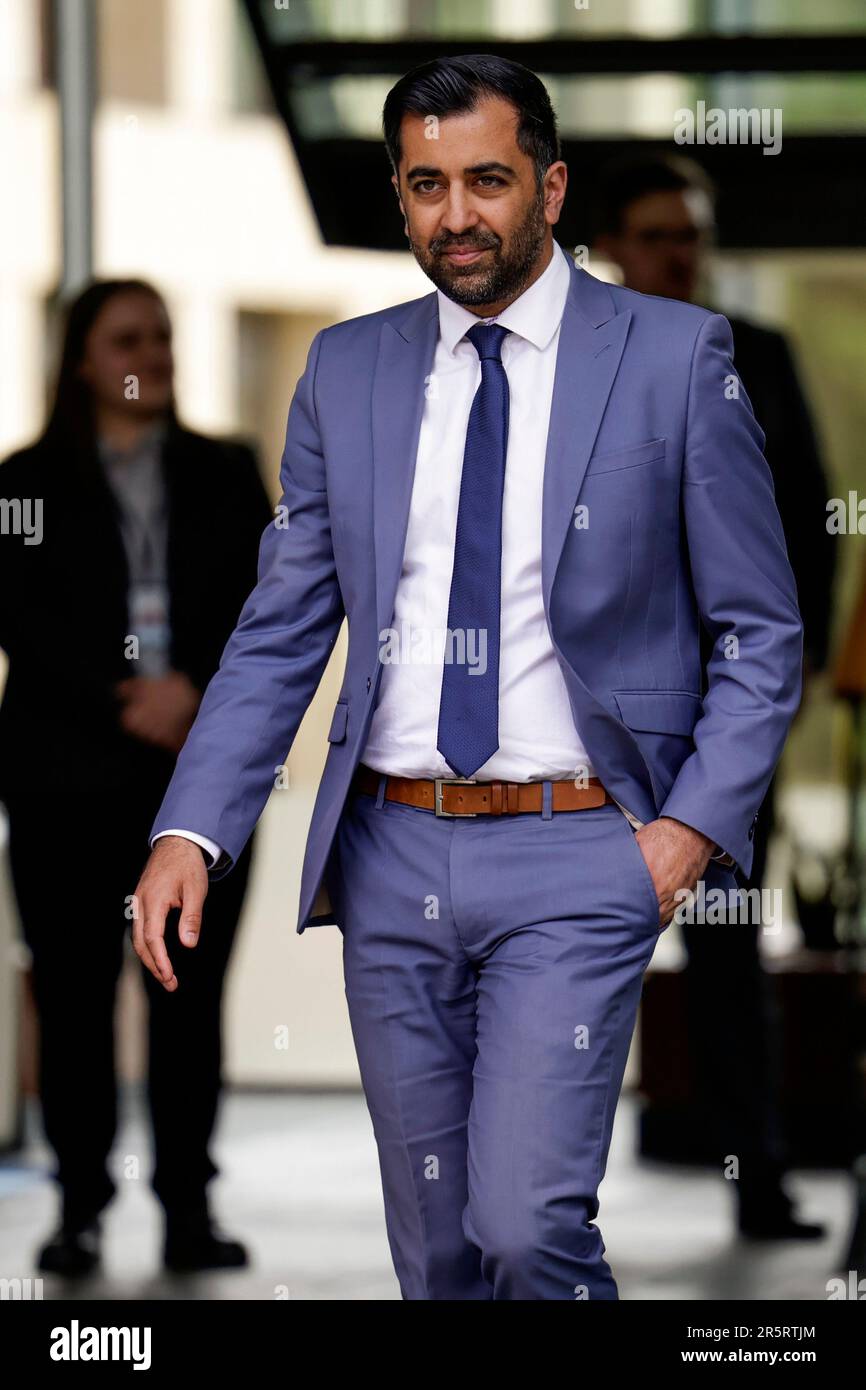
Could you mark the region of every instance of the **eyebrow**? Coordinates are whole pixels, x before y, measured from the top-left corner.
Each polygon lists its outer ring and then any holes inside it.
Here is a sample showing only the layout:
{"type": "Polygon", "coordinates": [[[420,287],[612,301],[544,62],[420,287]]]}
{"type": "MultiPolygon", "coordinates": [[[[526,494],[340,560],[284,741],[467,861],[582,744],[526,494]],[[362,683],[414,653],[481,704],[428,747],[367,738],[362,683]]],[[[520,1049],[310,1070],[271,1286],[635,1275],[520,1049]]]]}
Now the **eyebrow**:
{"type": "MultiPolygon", "coordinates": [[[[483,174],[494,172],[498,172],[509,176],[516,177],[516,171],[509,166],[497,161],[488,161],[466,167],[462,171],[464,175],[483,174]]],[[[407,181],[421,177],[434,177],[441,174],[442,170],[434,166],[416,165],[406,173],[407,181]]]]}

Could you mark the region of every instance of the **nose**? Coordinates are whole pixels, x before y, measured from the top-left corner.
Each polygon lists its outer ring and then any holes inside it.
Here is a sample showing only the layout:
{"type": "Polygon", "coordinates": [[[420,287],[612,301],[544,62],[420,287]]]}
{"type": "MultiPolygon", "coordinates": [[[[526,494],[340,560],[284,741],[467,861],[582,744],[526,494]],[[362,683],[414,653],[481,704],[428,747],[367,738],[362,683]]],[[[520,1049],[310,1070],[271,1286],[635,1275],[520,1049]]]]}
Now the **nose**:
{"type": "Polygon", "coordinates": [[[463,235],[477,227],[479,220],[478,213],[471,207],[471,201],[460,184],[454,183],[449,187],[448,199],[441,218],[441,233],[454,237],[463,235]]]}

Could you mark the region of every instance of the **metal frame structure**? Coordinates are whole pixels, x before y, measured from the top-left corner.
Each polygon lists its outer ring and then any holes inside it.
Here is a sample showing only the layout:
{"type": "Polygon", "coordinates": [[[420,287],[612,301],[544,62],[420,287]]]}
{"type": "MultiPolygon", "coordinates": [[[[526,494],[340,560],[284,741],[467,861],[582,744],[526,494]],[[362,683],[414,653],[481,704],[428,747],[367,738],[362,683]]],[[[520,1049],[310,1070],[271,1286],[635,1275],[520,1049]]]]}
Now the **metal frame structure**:
{"type": "MultiPolygon", "coordinates": [[[[319,78],[399,74],[437,55],[487,51],[509,56],[542,74],[596,77],[664,73],[706,78],[763,74],[822,75],[866,73],[866,37],[861,35],[711,36],[656,39],[610,38],[562,38],[518,41],[411,39],[379,41],[274,40],[264,20],[262,6],[271,0],[243,0],[262,57],[274,102],[292,140],[325,243],[384,249],[406,249],[402,223],[389,185],[390,169],[382,142],[347,138],[308,139],[297,121],[291,97],[301,86],[319,78]]],[[[866,134],[786,135],[781,154],[767,159],[760,149],[728,145],[687,147],[684,151],[701,164],[720,189],[718,212],[719,240],[723,248],[760,250],[854,248],[866,246],[866,134]]],[[[671,141],[564,137],[562,145],[573,186],[592,188],[598,167],[620,153],[642,149],[649,153],[680,148],[671,141]]],[[[556,237],[567,247],[588,244],[591,233],[585,199],[567,199],[556,237]]]]}

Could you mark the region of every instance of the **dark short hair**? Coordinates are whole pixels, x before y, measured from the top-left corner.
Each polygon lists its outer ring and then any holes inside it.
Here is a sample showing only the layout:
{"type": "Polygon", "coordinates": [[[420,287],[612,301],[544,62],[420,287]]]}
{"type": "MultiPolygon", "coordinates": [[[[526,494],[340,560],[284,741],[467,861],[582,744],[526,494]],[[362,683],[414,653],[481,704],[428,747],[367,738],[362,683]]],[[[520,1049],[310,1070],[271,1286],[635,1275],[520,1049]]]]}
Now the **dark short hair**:
{"type": "MultiPolygon", "coordinates": [[[[53,402],[42,438],[74,448],[84,455],[95,446],[95,426],[91,390],[78,376],[78,369],[84,357],[86,341],[91,328],[108,302],[116,296],[129,293],[146,294],[165,304],[158,289],[148,281],[137,278],[91,280],[66,307],[64,312],[62,349],[53,402]]],[[[172,423],[177,421],[173,396],[167,409],[167,417],[172,423]]]]}
{"type": "Polygon", "coordinates": [[[650,193],[701,189],[715,204],[716,192],[713,182],[697,162],[689,158],[673,154],[660,153],[656,155],[628,155],[604,165],[598,174],[593,209],[593,223],[595,235],[604,233],[615,235],[622,231],[625,211],[634,201],[650,193]]]}
{"type": "Polygon", "coordinates": [[[444,117],[473,110],[481,98],[498,97],[512,103],[518,114],[517,140],[519,148],[534,161],[538,185],[542,182],[546,169],[561,156],[555,116],[547,90],[535,73],[517,62],[494,55],[472,54],[434,59],[417,66],[402,77],[389,92],[383,108],[383,128],[386,147],[395,174],[401,158],[400,129],[405,114],[444,117]]]}

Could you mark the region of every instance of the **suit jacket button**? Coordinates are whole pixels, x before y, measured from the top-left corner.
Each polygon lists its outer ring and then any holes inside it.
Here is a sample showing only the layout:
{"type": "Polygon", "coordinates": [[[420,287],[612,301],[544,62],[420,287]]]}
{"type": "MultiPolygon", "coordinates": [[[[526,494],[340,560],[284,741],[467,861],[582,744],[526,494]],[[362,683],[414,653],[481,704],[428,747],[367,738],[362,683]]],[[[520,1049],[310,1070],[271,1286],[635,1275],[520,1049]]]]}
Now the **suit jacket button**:
{"type": "Polygon", "coordinates": [[[369,691],[371,687],[371,679],[368,675],[366,682],[366,687],[367,691],[369,691]]]}

